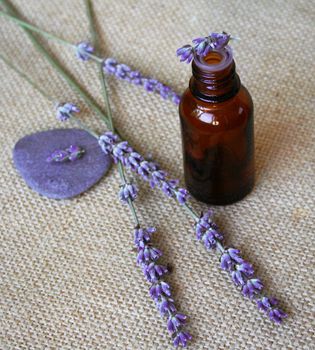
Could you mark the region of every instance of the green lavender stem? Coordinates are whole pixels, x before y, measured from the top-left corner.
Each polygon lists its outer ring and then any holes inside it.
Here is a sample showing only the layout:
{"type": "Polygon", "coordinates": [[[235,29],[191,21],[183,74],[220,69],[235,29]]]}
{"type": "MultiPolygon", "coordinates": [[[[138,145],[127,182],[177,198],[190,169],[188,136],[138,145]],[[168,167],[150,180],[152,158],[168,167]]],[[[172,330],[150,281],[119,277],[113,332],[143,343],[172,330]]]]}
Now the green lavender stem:
{"type": "Polygon", "coordinates": [[[25,80],[34,88],[40,92],[43,96],[52,102],[55,103],[56,101],[53,97],[49,95],[41,88],[34,82],[24,73],[16,68],[12,63],[3,56],[0,53],[0,59],[13,70],[25,80]]]}
{"type": "MultiPolygon", "coordinates": [[[[108,119],[107,117],[97,104],[83,89],[75,80],[59,63],[56,59],[52,57],[49,53],[39,42],[36,38],[29,30],[36,27],[29,25],[23,25],[24,29],[35,47],[47,60],[58,73],[63,77],[73,90],[79,94],[85,101],[89,106],[106,124],[109,128],[108,119]]],[[[8,12],[12,13],[17,16],[17,12],[7,0],[0,0],[0,3],[7,7],[8,12]]],[[[16,23],[27,23],[15,17],[11,16],[0,10],[0,15],[9,18],[13,18],[16,23]]],[[[67,43],[67,42],[60,38],[60,42],[67,43]]],[[[58,38],[53,35],[51,35],[51,38],[58,38]]],[[[37,30],[38,33],[42,30],[37,30]]],[[[74,46],[69,43],[70,46],[74,46]]]]}
{"type": "MultiPolygon", "coordinates": [[[[1,16],[26,29],[30,31],[35,32],[42,35],[49,39],[53,40],[63,45],[65,45],[72,48],[72,49],[76,50],[76,45],[68,41],[48,32],[23,20],[19,18],[15,15],[6,13],[7,12],[1,11],[0,12],[0,16],[1,16]]],[[[96,62],[101,63],[103,62],[103,59],[93,54],[89,53],[84,53],[87,55],[96,62]]],[[[8,4],[6,0],[5,0],[0,0],[0,3],[3,3],[6,7],[8,4]]]]}
{"type": "MultiPolygon", "coordinates": [[[[109,127],[110,131],[115,132],[112,113],[107,86],[106,78],[104,72],[102,68],[102,64],[99,64],[100,78],[102,85],[102,90],[105,102],[109,127]]],[[[95,22],[93,19],[93,8],[91,0],[85,0],[86,10],[89,21],[90,29],[90,33],[94,47],[97,52],[99,48],[98,45],[99,40],[98,39],[98,35],[95,26],[95,22]]],[[[140,226],[140,224],[136,211],[135,207],[133,203],[129,197],[128,204],[136,226],[140,226]]],[[[118,169],[121,180],[124,185],[128,182],[125,175],[124,168],[120,160],[118,163],[118,169]]]]}

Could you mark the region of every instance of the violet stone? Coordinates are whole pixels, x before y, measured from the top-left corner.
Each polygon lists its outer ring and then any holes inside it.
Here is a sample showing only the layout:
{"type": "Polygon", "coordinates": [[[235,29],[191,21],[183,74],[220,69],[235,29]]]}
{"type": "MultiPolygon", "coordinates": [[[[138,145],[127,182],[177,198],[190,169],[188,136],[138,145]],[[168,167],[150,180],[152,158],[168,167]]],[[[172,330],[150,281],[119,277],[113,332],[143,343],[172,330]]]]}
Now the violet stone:
{"type": "Polygon", "coordinates": [[[13,158],[15,166],[27,184],[27,185],[40,194],[49,198],[62,199],[74,197],[84,192],[96,183],[106,174],[111,164],[110,156],[104,154],[98,144],[98,140],[83,129],[54,129],[49,131],[38,132],[24,137],[17,142],[13,151],[13,158]],[[64,149],[74,144],[83,148],[85,152],[81,158],[71,162],[47,162],[46,160],[49,155],[57,149],[64,149]]]}

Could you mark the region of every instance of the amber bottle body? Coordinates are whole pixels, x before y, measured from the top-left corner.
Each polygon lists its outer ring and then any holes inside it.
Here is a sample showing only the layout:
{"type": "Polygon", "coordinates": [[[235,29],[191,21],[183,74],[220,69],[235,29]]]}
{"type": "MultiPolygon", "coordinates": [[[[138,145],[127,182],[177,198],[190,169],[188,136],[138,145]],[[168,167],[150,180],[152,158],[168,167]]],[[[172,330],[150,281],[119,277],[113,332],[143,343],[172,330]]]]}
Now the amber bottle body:
{"type": "Polygon", "coordinates": [[[251,191],[254,185],[254,139],[253,116],[253,105],[251,97],[246,88],[240,84],[240,80],[235,71],[235,62],[225,54],[212,53],[200,62],[195,59],[192,65],[193,73],[189,86],[182,97],[179,110],[181,125],[185,180],[187,188],[196,199],[209,204],[223,205],[232,203],[241,199],[251,191]]]}

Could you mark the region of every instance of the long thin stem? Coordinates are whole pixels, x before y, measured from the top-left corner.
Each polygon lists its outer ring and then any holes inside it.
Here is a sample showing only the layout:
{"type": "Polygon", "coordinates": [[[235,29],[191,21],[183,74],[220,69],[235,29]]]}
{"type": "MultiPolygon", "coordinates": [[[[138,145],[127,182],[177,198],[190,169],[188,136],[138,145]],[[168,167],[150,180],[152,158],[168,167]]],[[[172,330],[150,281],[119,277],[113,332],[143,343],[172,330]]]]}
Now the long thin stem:
{"type": "Polygon", "coordinates": [[[71,122],[76,125],[83,129],[89,133],[97,139],[99,139],[99,135],[84,124],[80,119],[75,117],[76,116],[71,116],[70,121],[71,122]]]}
{"type": "MultiPolygon", "coordinates": [[[[68,41],[48,32],[21,19],[15,16],[6,13],[2,11],[0,11],[0,16],[1,16],[30,31],[38,33],[42,35],[63,45],[65,45],[71,47],[75,50],[76,50],[76,45],[68,41]]],[[[86,53],[89,57],[99,63],[103,63],[103,59],[91,53],[86,53]]],[[[4,0],[0,0],[0,2],[4,3],[6,5],[4,0]]]]}
{"type": "MultiPolygon", "coordinates": [[[[103,97],[104,97],[109,125],[108,126],[111,131],[115,132],[112,113],[107,86],[106,78],[101,63],[99,66],[101,84],[102,84],[103,97]]],[[[97,52],[99,48],[98,45],[99,40],[98,39],[98,35],[95,26],[93,8],[91,0],[85,0],[86,9],[90,27],[90,33],[94,47],[97,52]]],[[[136,226],[140,226],[140,222],[137,215],[135,207],[130,197],[128,200],[128,204],[136,226]]],[[[124,185],[128,182],[125,175],[124,168],[120,160],[118,163],[118,169],[121,180],[124,185]]]]}
{"type": "MultiPolygon", "coordinates": [[[[61,44],[69,46],[75,49],[76,47],[75,45],[65,40],[45,31],[22,20],[14,16],[8,14],[2,11],[0,11],[0,16],[4,17],[9,20],[16,23],[24,28],[38,33],[47,37],[48,38],[60,43],[61,44]]],[[[6,2],[2,0],[1,0],[1,2],[6,2]]]]}
{"type": "MultiPolygon", "coordinates": [[[[31,78],[21,71],[6,59],[0,54],[0,59],[24,79],[36,90],[40,93],[51,102],[55,102],[55,99],[51,96],[49,95],[34,82],[31,78]]],[[[70,119],[70,123],[71,122],[76,125],[90,133],[93,136],[97,139],[99,138],[99,135],[92,130],[84,124],[81,120],[77,118],[73,115],[70,119]]]]}
{"type": "Polygon", "coordinates": [[[43,96],[52,102],[56,102],[56,101],[53,97],[49,95],[33,81],[24,73],[21,71],[16,67],[8,60],[3,56],[0,53],[0,59],[13,70],[24,79],[34,88],[40,92],[43,96]]]}
{"type": "MultiPolygon", "coordinates": [[[[24,27],[27,34],[35,47],[47,60],[57,72],[61,75],[74,91],[78,93],[85,101],[94,112],[97,113],[106,124],[109,128],[108,118],[93,99],[86,93],[76,81],[59,63],[40,43],[36,38],[29,30],[29,28],[24,27]]],[[[6,7],[8,12],[13,14],[17,17],[12,17],[17,19],[18,14],[11,4],[6,0],[0,0],[0,2],[6,7]]],[[[0,15],[7,14],[1,11],[0,11],[0,15]]]]}

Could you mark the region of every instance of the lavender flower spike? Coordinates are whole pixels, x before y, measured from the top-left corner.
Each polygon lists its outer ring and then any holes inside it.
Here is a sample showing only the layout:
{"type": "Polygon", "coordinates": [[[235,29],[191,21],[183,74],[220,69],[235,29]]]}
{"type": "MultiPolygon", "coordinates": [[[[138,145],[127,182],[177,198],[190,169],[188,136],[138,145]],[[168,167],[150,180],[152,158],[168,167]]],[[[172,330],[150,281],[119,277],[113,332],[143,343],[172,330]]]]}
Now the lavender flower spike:
{"type": "Polygon", "coordinates": [[[214,50],[219,51],[224,49],[228,44],[231,38],[231,36],[225,32],[219,33],[212,32],[209,36],[203,37],[199,37],[192,40],[194,46],[189,45],[185,45],[176,51],[176,55],[180,57],[180,61],[183,62],[190,63],[195,55],[202,57],[206,56],[210,51],[214,50]]]}
{"type": "Polygon", "coordinates": [[[59,104],[56,108],[56,115],[57,119],[61,121],[65,121],[71,118],[72,114],[81,112],[80,111],[80,110],[75,104],[69,103],[65,103],[63,104],[59,104]]]}
{"type": "Polygon", "coordinates": [[[145,160],[143,156],[138,153],[129,145],[127,141],[120,141],[117,135],[116,135],[111,132],[107,132],[99,138],[99,143],[105,154],[110,154],[116,163],[119,161],[127,168],[141,176],[143,180],[149,182],[152,187],[157,187],[161,189],[163,193],[170,197],[175,198],[181,205],[185,204],[189,196],[188,190],[177,187],[178,180],[167,179],[167,175],[165,171],[160,170],[157,164],[145,160]]]}
{"type": "Polygon", "coordinates": [[[76,57],[82,61],[86,61],[90,59],[90,53],[91,55],[94,51],[94,47],[88,42],[83,41],[76,45],[76,57]]]}
{"type": "Polygon", "coordinates": [[[212,230],[214,231],[212,238],[212,248],[217,248],[221,253],[220,263],[222,269],[228,272],[236,286],[240,286],[243,295],[251,299],[255,298],[257,301],[257,307],[266,313],[273,322],[280,323],[287,315],[282,311],[274,306],[277,304],[276,299],[260,296],[263,289],[263,285],[259,278],[253,278],[254,272],[252,265],[244,260],[240,255],[240,251],[234,248],[228,248],[224,249],[220,242],[223,238],[221,234],[218,234],[216,226],[212,220],[213,214],[211,210],[200,217],[196,224],[196,231],[197,239],[203,241],[212,230]]]}
{"type": "Polygon", "coordinates": [[[115,59],[111,58],[106,58],[103,63],[103,68],[106,73],[112,75],[121,80],[124,80],[138,86],[142,86],[146,91],[150,93],[154,92],[159,94],[162,98],[166,100],[170,100],[176,105],[178,105],[180,101],[180,95],[176,94],[169,86],[163,84],[157,80],[152,78],[143,76],[139,71],[132,70],[130,67],[125,64],[118,63],[115,59]]]}
{"type": "Polygon", "coordinates": [[[153,227],[143,228],[137,227],[134,232],[134,238],[135,246],[138,252],[137,259],[137,263],[142,269],[145,277],[151,284],[150,290],[149,292],[151,297],[155,302],[158,309],[163,317],[167,318],[167,327],[173,338],[173,343],[177,348],[180,344],[183,348],[187,346],[187,342],[191,339],[191,335],[189,333],[182,331],[187,318],[187,316],[178,312],[176,307],[172,298],[170,287],[167,283],[163,281],[163,278],[168,271],[166,267],[157,263],[162,254],[160,250],[152,246],[151,241],[152,234],[156,231],[153,227]]]}

